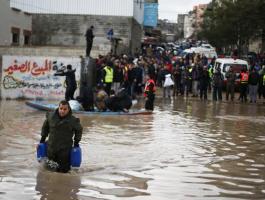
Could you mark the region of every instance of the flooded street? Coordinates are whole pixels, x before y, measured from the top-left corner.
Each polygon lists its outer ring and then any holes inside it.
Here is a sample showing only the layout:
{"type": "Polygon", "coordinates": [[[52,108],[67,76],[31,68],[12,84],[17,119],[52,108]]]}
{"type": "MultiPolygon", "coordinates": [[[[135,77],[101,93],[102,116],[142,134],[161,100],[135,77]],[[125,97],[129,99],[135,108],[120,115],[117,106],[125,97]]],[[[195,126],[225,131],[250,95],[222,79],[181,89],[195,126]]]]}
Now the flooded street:
{"type": "Polygon", "coordinates": [[[119,199],[142,200],[200,199],[204,200],[227,199],[265,199],[265,109],[264,105],[235,104],[194,101],[187,101],[183,99],[165,100],[157,99],[155,111],[152,115],[140,116],[79,116],[84,129],[81,145],[83,153],[83,161],[80,171],[66,174],[60,174],[47,171],[40,166],[36,159],[35,148],[40,138],[40,130],[45,117],[45,112],[35,110],[26,106],[24,101],[0,101],[0,200],[6,200],[19,199],[23,200],[36,199],[58,200],[77,199],[84,200],[97,199],[112,200],[119,199]]]}

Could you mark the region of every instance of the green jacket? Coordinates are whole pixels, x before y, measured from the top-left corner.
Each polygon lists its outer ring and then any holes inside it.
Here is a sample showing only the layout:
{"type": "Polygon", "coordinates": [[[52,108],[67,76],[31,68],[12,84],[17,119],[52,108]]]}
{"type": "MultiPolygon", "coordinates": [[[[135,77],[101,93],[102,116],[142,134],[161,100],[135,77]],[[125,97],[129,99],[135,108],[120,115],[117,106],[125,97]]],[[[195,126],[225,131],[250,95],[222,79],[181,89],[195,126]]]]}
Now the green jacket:
{"type": "Polygon", "coordinates": [[[51,113],[47,113],[46,115],[46,119],[43,124],[41,134],[42,138],[45,138],[49,136],[48,141],[48,153],[51,152],[55,152],[59,150],[66,149],[71,149],[73,145],[73,138],[75,143],[79,143],[81,139],[82,135],[82,126],[81,126],[79,118],[77,118],[73,116],[71,110],[69,113],[66,117],[62,118],[60,118],[58,112],[58,108],[57,110],[51,113]]]}

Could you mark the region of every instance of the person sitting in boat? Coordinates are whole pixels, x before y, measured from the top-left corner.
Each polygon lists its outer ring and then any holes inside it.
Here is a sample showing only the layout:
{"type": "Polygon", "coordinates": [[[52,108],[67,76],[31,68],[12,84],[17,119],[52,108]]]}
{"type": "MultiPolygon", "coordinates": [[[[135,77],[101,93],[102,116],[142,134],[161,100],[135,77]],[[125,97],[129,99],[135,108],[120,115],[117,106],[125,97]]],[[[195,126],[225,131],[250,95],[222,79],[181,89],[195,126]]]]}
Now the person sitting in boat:
{"type": "Polygon", "coordinates": [[[108,97],[108,95],[102,86],[98,86],[97,89],[97,91],[95,101],[95,105],[99,112],[100,111],[106,111],[107,109],[105,102],[105,101],[108,97]]]}
{"type": "Polygon", "coordinates": [[[120,89],[116,95],[114,90],[111,90],[110,92],[110,96],[105,102],[106,106],[110,111],[117,112],[121,111],[126,112],[128,112],[132,105],[132,101],[131,97],[127,94],[125,89],[123,87],[121,90],[120,89]]]}
{"type": "Polygon", "coordinates": [[[127,112],[128,112],[132,105],[132,100],[131,96],[129,96],[125,88],[121,88],[118,92],[117,95],[120,100],[120,105],[122,109],[122,111],[127,112]]]}
{"type": "Polygon", "coordinates": [[[119,99],[116,95],[114,90],[110,90],[110,94],[109,99],[108,97],[105,101],[105,104],[108,110],[109,109],[111,111],[115,111],[113,112],[119,111],[120,106],[119,105],[119,99]]]}

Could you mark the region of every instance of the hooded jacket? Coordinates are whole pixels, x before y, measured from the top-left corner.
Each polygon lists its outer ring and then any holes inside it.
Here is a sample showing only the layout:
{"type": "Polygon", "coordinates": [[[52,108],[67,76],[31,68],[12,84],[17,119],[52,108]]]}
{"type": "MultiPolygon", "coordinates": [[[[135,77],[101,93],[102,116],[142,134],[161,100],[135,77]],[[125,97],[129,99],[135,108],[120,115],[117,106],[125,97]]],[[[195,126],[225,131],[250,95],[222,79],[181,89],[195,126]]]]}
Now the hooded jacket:
{"type": "Polygon", "coordinates": [[[73,145],[73,138],[76,145],[77,144],[78,144],[81,139],[82,135],[82,129],[83,129],[80,123],[80,120],[72,115],[72,111],[70,110],[68,114],[63,118],[59,117],[58,108],[57,110],[51,113],[47,113],[46,115],[46,119],[43,124],[42,128],[41,133],[42,138],[45,138],[49,136],[48,141],[48,154],[54,152],[64,149],[71,149],[73,145]]]}

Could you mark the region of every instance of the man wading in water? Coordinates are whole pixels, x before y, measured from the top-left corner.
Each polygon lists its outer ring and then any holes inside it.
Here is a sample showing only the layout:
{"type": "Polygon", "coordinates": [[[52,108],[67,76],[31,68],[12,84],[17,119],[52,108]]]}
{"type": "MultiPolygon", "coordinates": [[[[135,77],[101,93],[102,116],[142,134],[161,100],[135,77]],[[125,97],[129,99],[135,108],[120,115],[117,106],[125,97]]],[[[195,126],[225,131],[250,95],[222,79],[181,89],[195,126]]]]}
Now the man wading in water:
{"type": "Polygon", "coordinates": [[[59,103],[59,107],[55,111],[51,113],[47,113],[46,118],[43,124],[41,132],[41,138],[40,143],[44,143],[47,137],[48,137],[47,145],[48,143],[47,154],[48,158],[47,165],[48,169],[55,170],[62,173],[67,173],[70,169],[70,154],[72,147],[79,147],[79,143],[81,139],[82,135],[82,131],[83,129],[80,123],[80,120],[72,115],[72,111],[70,106],[67,101],[64,100],[59,103]]]}

